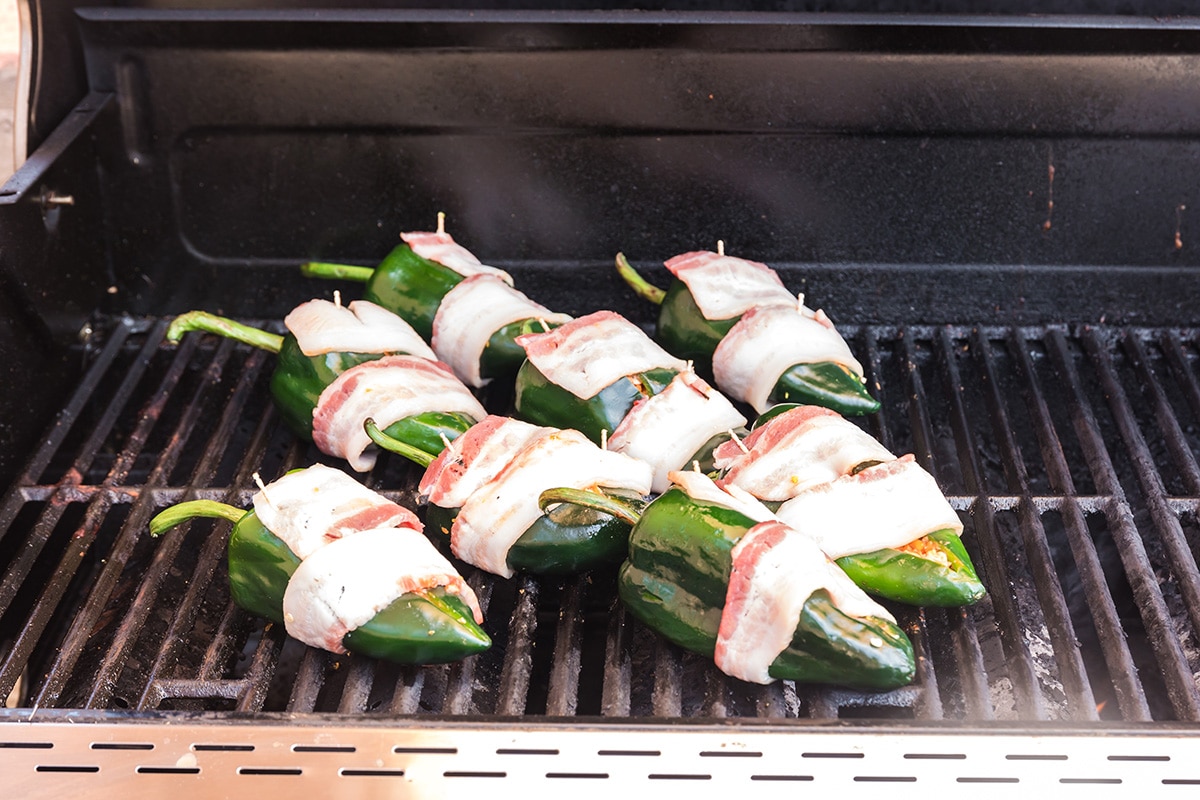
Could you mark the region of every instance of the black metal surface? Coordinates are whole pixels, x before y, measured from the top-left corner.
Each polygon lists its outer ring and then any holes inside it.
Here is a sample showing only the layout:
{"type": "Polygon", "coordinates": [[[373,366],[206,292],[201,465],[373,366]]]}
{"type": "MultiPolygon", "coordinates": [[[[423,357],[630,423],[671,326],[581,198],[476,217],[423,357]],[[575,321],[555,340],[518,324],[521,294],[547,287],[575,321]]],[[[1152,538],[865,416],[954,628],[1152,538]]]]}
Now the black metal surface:
{"type": "MultiPolygon", "coordinates": [[[[522,717],[837,719],[922,724],[944,719],[972,722],[1200,721],[1194,675],[1200,664],[1192,596],[1198,506],[1190,464],[1200,443],[1196,399],[1200,331],[1181,329],[1093,328],[864,327],[848,330],[885,407],[865,425],[898,452],[912,451],[937,475],[967,524],[965,539],[991,595],[971,609],[894,609],[920,654],[914,685],[884,694],[785,684],[759,688],[725,678],[703,659],[665,644],[614,604],[612,573],[565,581],[501,580],[465,570],[484,603],[495,648],[464,663],[430,668],[406,668],[306,649],[230,604],[222,559],[228,524],[201,521],[154,542],[145,527],[155,509],[193,496],[247,504],[256,470],[268,479],[318,456],[281,427],[266,398],[270,356],[193,334],[177,349],[163,346],[161,321],[115,322],[76,395],[0,509],[0,692],[7,693],[25,673],[23,709],[330,712],[351,717],[380,714],[522,717]]],[[[416,475],[398,462],[384,460],[367,482],[411,505],[416,475]]]]}

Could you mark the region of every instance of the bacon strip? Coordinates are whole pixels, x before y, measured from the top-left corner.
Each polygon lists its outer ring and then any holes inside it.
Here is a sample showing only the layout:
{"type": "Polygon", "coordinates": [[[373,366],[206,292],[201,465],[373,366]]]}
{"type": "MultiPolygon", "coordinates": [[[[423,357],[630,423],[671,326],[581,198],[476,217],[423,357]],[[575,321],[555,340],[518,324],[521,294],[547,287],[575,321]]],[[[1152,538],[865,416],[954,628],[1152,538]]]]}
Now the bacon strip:
{"type": "Polygon", "coordinates": [[[714,655],[715,664],[725,673],[745,681],[767,685],[774,680],[769,674],[770,665],[790,644],[805,604],[816,590],[827,590],[835,607],[848,616],[863,618],[873,617],[896,622],[888,612],[872,600],[829,560],[811,540],[780,522],[772,520],[753,526],[731,550],[732,568],[722,613],[714,655]]]}
{"type": "Polygon", "coordinates": [[[307,644],[338,653],[346,653],[342,640],[347,633],[357,629],[404,594],[444,586],[448,592],[458,595],[470,608],[477,623],[483,623],[483,615],[475,594],[453,567],[416,528],[374,528],[331,543],[304,560],[290,579],[283,598],[284,621],[289,635],[307,644]]]}
{"type": "Polygon", "coordinates": [[[789,368],[798,364],[833,362],[843,365],[861,378],[864,370],[823,312],[795,306],[761,306],[748,310],[718,344],[713,357],[714,376],[719,387],[733,398],[749,403],[759,414],[771,407],[768,398],[779,377],[789,368]]]}
{"type": "Polygon", "coordinates": [[[314,356],[332,352],[377,353],[403,353],[434,360],[434,353],[415,330],[399,316],[375,304],[361,300],[351,302],[347,308],[322,299],[314,299],[295,308],[284,319],[285,326],[294,335],[301,350],[305,355],[314,356]]]}
{"type": "Polygon", "coordinates": [[[738,511],[757,523],[775,518],[772,512],[757,499],[735,486],[725,486],[715,482],[705,474],[691,470],[681,470],[668,473],[672,483],[680,487],[693,500],[709,503],[738,511]]]}
{"type": "Polygon", "coordinates": [[[420,529],[421,525],[415,514],[369,489],[339,470],[322,465],[314,465],[306,469],[290,473],[269,484],[253,496],[254,510],[263,525],[283,541],[297,557],[303,560],[329,543],[361,530],[379,527],[409,526],[420,529]]]}
{"type": "Polygon", "coordinates": [[[444,364],[410,356],[390,356],[353,367],[339,375],[321,394],[313,417],[313,441],[323,452],[346,459],[356,471],[368,471],[373,467],[376,457],[372,444],[363,427],[366,419],[373,418],[381,429],[408,417],[429,411],[460,412],[481,420],[486,414],[484,408],[463,384],[457,380],[444,364]]]}
{"type": "Polygon", "coordinates": [[[584,489],[597,487],[627,489],[642,495],[649,494],[652,476],[648,465],[624,455],[600,449],[582,434],[573,430],[554,430],[534,439],[491,481],[472,494],[462,506],[451,530],[451,547],[456,556],[466,562],[503,577],[510,577],[515,573],[507,566],[507,555],[510,548],[542,513],[538,505],[538,497],[546,489],[562,487],[584,489]]]}
{"type": "Polygon", "coordinates": [[[638,400],[608,440],[610,449],[643,460],[652,467],[654,475],[652,490],[657,493],[665,491],[670,483],[668,472],[687,467],[694,454],[711,438],[725,431],[745,424],[746,420],[727,399],[692,372],[687,371],[677,374],[667,388],[655,396],[638,400]]]}
{"type": "Polygon", "coordinates": [[[753,431],[742,443],[748,453],[731,440],[720,445],[713,454],[716,467],[726,471],[722,478],[723,483],[739,486],[758,498],[768,501],[784,501],[817,484],[829,482],[849,473],[859,464],[875,461],[882,462],[891,461],[896,458],[871,436],[832,410],[814,406],[802,406],[779,415],[753,431]]]}
{"type": "Polygon", "coordinates": [[[441,264],[465,277],[477,274],[491,274],[511,285],[513,281],[512,277],[506,272],[497,268],[482,264],[478,258],[468,250],[457,244],[449,234],[430,232],[404,232],[399,237],[419,256],[441,264]]]}
{"type": "Polygon", "coordinates": [[[673,357],[650,339],[639,327],[612,311],[600,311],[574,320],[550,332],[519,336],[516,340],[526,351],[529,361],[552,382],[582,399],[589,399],[621,378],[656,368],[668,368],[683,372],[687,363],[673,357]]]}
{"type": "Polygon", "coordinates": [[[530,442],[556,429],[536,426],[515,419],[491,415],[482,420],[452,442],[434,461],[422,476],[418,491],[423,500],[443,508],[459,508],[477,490],[495,478],[504,467],[530,442]]]}
{"type": "Polygon", "coordinates": [[[444,296],[433,321],[432,346],[438,357],[450,366],[456,375],[469,386],[480,387],[491,381],[480,375],[480,360],[491,336],[505,325],[533,318],[540,318],[549,323],[565,323],[572,319],[569,315],[556,313],[533,301],[494,275],[477,274],[463,280],[444,296]]]}
{"type": "Polygon", "coordinates": [[[753,307],[772,305],[795,306],[799,300],[785,288],[775,271],[765,264],[706,251],[698,251],[678,255],[665,262],[666,268],[685,284],[705,319],[714,320],[726,320],[741,314],[753,307]]]}
{"type": "Polygon", "coordinates": [[[855,475],[812,487],[784,503],[776,512],[779,519],[814,539],[820,548],[832,558],[902,546],[935,531],[947,529],[959,534],[964,527],[932,476],[918,465],[910,454],[899,459],[865,469],[855,475]]]}

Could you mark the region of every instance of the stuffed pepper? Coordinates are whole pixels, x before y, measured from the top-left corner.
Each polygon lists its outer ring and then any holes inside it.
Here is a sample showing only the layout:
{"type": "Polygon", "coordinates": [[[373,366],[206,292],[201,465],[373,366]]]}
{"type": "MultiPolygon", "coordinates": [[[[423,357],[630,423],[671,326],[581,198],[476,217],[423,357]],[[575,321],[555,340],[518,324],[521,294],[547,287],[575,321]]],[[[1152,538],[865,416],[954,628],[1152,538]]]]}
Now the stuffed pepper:
{"type": "Polygon", "coordinates": [[[606,440],[611,449],[645,461],[653,467],[653,491],[661,492],[669,486],[668,473],[697,461],[708,466],[712,449],[734,429],[741,429],[747,421],[726,397],[697,376],[687,363],[667,353],[634,324],[612,311],[601,311],[580,318],[550,332],[518,337],[528,357],[517,376],[515,405],[519,416],[536,423],[580,430],[597,443],[606,440]]]}
{"type": "Polygon", "coordinates": [[[156,536],[193,517],[223,518],[235,523],[227,547],[228,578],[233,602],[248,612],[285,625],[290,636],[335,653],[353,652],[403,663],[443,663],[481,652],[490,646],[479,603],[472,589],[421,532],[422,526],[414,514],[370,490],[338,470],[318,465],[289,474],[259,489],[250,511],[211,501],[189,501],[163,510],[150,522],[151,533],[156,536]]]}
{"type": "Polygon", "coordinates": [[[474,254],[457,244],[443,229],[444,216],[440,214],[437,232],[410,232],[401,234],[402,244],[393,249],[376,269],[311,261],[301,266],[307,276],[358,280],[365,281],[364,298],[397,313],[431,344],[437,357],[449,365],[464,384],[481,388],[495,378],[511,378],[526,358],[514,339],[523,333],[546,330],[571,319],[569,315],[554,313],[513,288],[510,274],[483,264],[474,254]]]}
{"type": "Polygon", "coordinates": [[[577,431],[537,426],[506,417],[489,416],[450,444],[435,460],[404,446],[394,447],[372,426],[372,434],[381,445],[428,466],[419,484],[420,499],[427,504],[426,521],[431,530],[442,533],[452,553],[460,560],[506,578],[520,571],[536,574],[569,574],[620,562],[626,552],[629,530],[652,485],[650,466],[627,456],[599,448],[577,431]]]}
{"type": "Polygon", "coordinates": [[[297,434],[312,439],[321,451],[347,460],[356,471],[367,471],[374,466],[376,453],[362,426],[367,417],[375,419],[393,437],[433,454],[440,452],[446,440],[456,437],[487,414],[482,405],[435,355],[406,322],[387,310],[367,301],[354,301],[347,307],[324,300],[312,300],[294,309],[284,320],[288,335],[281,336],[197,310],[176,318],[168,329],[167,340],[177,343],[187,331],[200,330],[215,333],[279,354],[271,381],[271,392],[282,417],[297,434]]]}
{"type": "Polygon", "coordinates": [[[811,537],[865,591],[884,598],[921,606],[955,606],[976,602],[986,594],[961,540],[962,523],[931,476],[909,455],[898,459],[867,433],[833,411],[815,406],[780,406],[743,440],[730,439],[714,452],[714,464],[722,473],[721,484],[736,487],[773,506],[779,519],[811,537]]]}
{"type": "Polygon", "coordinates": [[[806,537],[774,519],[768,509],[735,487],[726,491],[700,472],[672,472],[676,485],[647,506],[631,534],[628,560],[619,572],[619,595],[632,614],[669,640],[689,650],[711,657],[722,672],[742,680],[763,684],[782,679],[877,689],[895,688],[911,681],[915,670],[913,647],[890,613],[868,597],[806,537]]]}
{"type": "Polygon", "coordinates": [[[760,414],[774,404],[787,402],[823,405],[851,415],[877,412],[879,404],[865,389],[863,368],[824,311],[811,309],[785,287],[775,271],[765,264],[706,251],[681,254],[664,263],[676,279],[666,292],[650,285],[636,273],[621,254],[616,257],[619,272],[641,296],[661,304],[656,337],[670,353],[695,361],[703,373],[710,370],[718,387],[732,398],[748,403],[760,414]]]}

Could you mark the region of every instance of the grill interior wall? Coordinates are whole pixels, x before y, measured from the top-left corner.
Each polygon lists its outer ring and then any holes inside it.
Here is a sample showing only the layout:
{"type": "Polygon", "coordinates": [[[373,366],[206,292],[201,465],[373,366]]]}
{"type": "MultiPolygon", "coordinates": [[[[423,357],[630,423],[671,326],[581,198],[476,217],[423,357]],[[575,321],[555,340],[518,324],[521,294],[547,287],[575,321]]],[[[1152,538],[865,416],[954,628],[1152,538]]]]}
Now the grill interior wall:
{"type": "MultiPolygon", "coordinates": [[[[319,457],[282,427],[268,401],[269,355],[192,334],[179,348],[164,346],[162,320],[118,321],[93,345],[88,375],[1,509],[0,690],[7,693],[24,674],[22,707],[163,710],[325,711],[346,714],[659,717],[908,720],[1197,720],[1197,618],[1197,421],[1200,417],[1196,330],[1120,328],[858,327],[845,331],[884,407],[863,424],[895,452],[913,452],[937,477],[966,523],[965,542],[991,593],[981,605],[961,610],[894,608],[920,653],[917,681],[910,688],[879,694],[779,684],[759,689],[725,678],[702,659],[664,644],[613,604],[612,573],[564,581],[502,580],[466,571],[486,606],[493,650],[458,665],[406,668],[309,650],[230,604],[222,555],[229,524],[202,522],[152,541],[145,523],[162,506],[195,496],[248,505],[255,471],[267,480],[319,457]]],[[[383,459],[367,483],[412,506],[416,473],[396,459],[383,459]]]]}

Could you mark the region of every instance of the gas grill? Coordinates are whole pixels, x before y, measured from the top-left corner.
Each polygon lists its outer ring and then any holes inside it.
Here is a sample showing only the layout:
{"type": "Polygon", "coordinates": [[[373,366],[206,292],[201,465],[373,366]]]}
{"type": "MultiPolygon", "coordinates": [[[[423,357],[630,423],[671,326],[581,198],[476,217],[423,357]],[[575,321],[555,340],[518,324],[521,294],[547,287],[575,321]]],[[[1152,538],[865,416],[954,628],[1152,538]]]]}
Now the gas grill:
{"type": "MultiPolygon", "coordinates": [[[[1194,165],[1200,164],[1200,26],[1182,20],[901,18],[700,12],[266,11],[79,9],[74,57],[86,64],[86,91],[58,122],[30,128],[38,149],[0,192],[1,343],[11,366],[0,392],[7,438],[0,469],[11,486],[0,505],[0,696],[0,760],[6,784],[29,798],[73,789],[208,795],[287,790],[438,795],[523,788],[602,794],[664,787],[777,794],[971,791],[1006,797],[1031,790],[1181,793],[1200,783],[1193,752],[1200,720],[1200,544],[1200,364],[1194,165]],[[255,483],[326,458],[287,432],[269,402],[270,354],[193,334],[175,348],[162,339],[171,315],[199,307],[275,328],[291,306],[336,287],[300,278],[296,264],[311,257],[373,264],[394,244],[398,230],[426,228],[445,209],[454,235],[542,304],[574,314],[612,307],[652,330],[653,312],[621,285],[611,266],[618,249],[662,285],[661,259],[723,239],[732,253],[765,261],[839,324],[884,409],[861,423],[895,453],[912,452],[936,477],[967,526],[963,537],[990,594],[966,609],[892,608],[919,655],[914,684],[888,693],[737,681],[662,640],[623,612],[609,571],[554,581],[464,573],[483,603],[494,648],[461,663],[417,669],[309,649],[231,604],[223,564],[229,524],[202,519],[153,541],[146,523],[163,506],[200,497],[247,507],[255,483]]],[[[418,472],[386,455],[365,482],[412,508],[418,472]]],[[[500,386],[484,399],[499,414],[511,403],[500,386]]]]}

